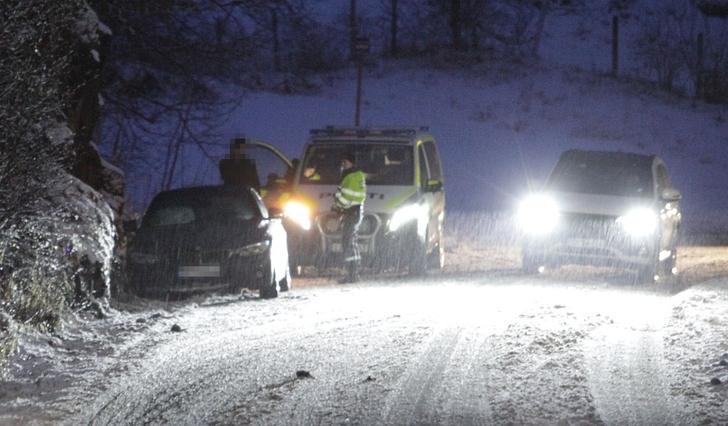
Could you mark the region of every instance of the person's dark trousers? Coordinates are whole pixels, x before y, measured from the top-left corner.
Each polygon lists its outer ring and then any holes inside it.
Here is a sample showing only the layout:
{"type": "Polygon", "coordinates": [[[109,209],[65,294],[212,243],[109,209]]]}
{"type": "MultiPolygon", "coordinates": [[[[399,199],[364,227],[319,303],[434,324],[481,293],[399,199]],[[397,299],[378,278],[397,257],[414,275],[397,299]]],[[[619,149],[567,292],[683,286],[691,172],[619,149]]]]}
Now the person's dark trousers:
{"type": "Polygon", "coordinates": [[[342,243],[343,255],[347,273],[346,280],[350,282],[358,281],[359,277],[358,273],[358,269],[360,261],[360,255],[357,242],[358,230],[362,220],[362,213],[363,205],[347,208],[342,214],[342,243]]]}

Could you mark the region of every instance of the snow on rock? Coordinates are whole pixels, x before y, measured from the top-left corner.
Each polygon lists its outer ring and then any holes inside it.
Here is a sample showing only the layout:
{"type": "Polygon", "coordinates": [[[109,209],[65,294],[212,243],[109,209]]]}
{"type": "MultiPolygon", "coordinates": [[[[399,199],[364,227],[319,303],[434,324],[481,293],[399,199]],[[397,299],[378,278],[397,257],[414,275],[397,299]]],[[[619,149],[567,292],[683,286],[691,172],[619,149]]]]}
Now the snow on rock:
{"type": "Polygon", "coordinates": [[[86,8],[82,13],[76,24],[76,32],[84,43],[91,44],[99,42],[99,34],[110,36],[112,34],[111,29],[100,21],[95,11],[86,3],[86,8]]]}
{"type": "Polygon", "coordinates": [[[68,145],[72,143],[74,135],[72,131],[65,122],[56,122],[49,126],[46,130],[46,134],[50,140],[53,145],[68,145]]]}

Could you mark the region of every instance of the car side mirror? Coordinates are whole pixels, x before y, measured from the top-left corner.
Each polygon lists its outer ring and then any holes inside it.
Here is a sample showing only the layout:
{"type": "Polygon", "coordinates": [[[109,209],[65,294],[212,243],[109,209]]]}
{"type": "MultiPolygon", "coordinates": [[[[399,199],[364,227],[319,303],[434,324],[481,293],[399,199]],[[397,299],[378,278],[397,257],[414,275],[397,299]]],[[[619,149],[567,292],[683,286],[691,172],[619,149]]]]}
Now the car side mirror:
{"type": "Polygon", "coordinates": [[[661,195],[661,199],[668,202],[674,202],[679,201],[682,197],[681,193],[677,189],[671,188],[667,188],[662,191],[661,195]]]}
{"type": "Polygon", "coordinates": [[[443,186],[443,185],[442,181],[435,179],[429,179],[426,184],[425,188],[425,192],[438,192],[442,190],[443,186]]]}
{"type": "Polygon", "coordinates": [[[284,214],[282,209],[275,207],[269,207],[268,210],[269,216],[270,218],[279,219],[283,218],[284,214]]]}

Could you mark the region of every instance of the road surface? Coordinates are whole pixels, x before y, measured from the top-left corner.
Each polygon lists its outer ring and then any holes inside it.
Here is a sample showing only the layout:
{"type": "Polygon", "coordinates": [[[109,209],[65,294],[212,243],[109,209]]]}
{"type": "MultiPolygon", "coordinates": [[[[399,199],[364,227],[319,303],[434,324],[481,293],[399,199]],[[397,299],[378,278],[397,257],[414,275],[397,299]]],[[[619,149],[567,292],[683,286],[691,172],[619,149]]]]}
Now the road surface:
{"type": "MultiPolygon", "coordinates": [[[[96,344],[76,344],[68,337],[54,343],[64,355],[51,358],[50,365],[32,364],[47,369],[24,385],[0,384],[6,398],[0,402],[0,423],[130,424],[289,424],[312,425],[349,424],[447,424],[727,424],[726,388],[709,382],[728,373],[728,368],[719,364],[728,351],[728,286],[722,281],[634,286],[629,277],[613,271],[567,271],[532,277],[509,271],[440,274],[419,279],[366,280],[358,285],[337,285],[328,280],[299,280],[299,287],[275,300],[260,300],[252,295],[203,298],[178,304],[165,311],[156,305],[119,316],[97,332],[96,344]]],[[[39,357],[37,350],[24,358],[39,357]]]]}

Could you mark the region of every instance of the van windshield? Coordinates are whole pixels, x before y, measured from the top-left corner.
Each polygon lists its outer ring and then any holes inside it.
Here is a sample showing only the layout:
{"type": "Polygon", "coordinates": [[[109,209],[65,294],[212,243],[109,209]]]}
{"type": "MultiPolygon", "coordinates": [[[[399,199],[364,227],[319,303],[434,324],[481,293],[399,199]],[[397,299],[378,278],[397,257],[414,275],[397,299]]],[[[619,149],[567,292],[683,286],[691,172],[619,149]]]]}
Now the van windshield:
{"type": "Polygon", "coordinates": [[[556,191],[630,197],[653,197],[653,182],[651,170],[651,159],[646,156],[618,153],[596,152],[576,152],[563,156],[558,162],[547,183],[547,189],[556,191]]]}
{"type": "Polygon", "coordinates": [[[413,151],[411,146],[398,143],[377,143],[365,144],[343,141],[330,144],[318,144],[309,146],[304,157],[299,178],[299,184],[313,184],[336,185],[341,181],[340,166],[340,157],[345,152],[352,152],[355,157],[355,166],[367,174],[367,185],[412,185],[414,181],[414,174],[413,151]]]}

